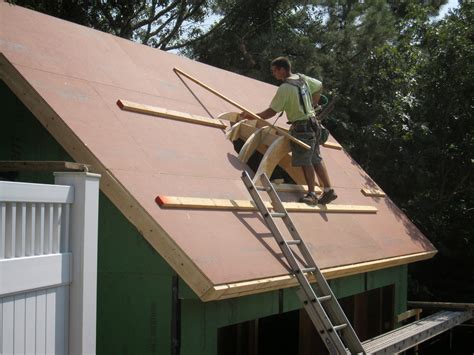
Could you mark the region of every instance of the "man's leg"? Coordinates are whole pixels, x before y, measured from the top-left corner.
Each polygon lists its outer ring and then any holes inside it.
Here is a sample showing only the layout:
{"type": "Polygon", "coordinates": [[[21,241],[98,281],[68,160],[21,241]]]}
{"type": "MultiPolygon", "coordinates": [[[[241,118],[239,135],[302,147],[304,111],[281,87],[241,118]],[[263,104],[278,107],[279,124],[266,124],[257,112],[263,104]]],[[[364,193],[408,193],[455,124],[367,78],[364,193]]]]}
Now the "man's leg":
{"type": "Polygon", "coordinates": [[[315,188],[315,171],[312,166],[302,166],[305,178],[308,188],[308,192],[314,192],[315,188]]]}
{"type": "Polygon", "coordinates": [[[292,165],[295,167],[302,167],[305,179],[308,186],[308,193],[298,201],[312,205],[317,204],[317,196],[314,191],[315,189],[315,172],[312,163],[312,159],[316,145],[314,133],[312,130],[308,130],[307,127],[302,127],[304,128],[302,132],[295,132],[293,125],[289,132],[296,138],[311,146],[310,150],[304,149],[293,143],[291,144],[292,152],[292,165]]]}
{"type": "MultiPolygon", "coordinates": [[[[331,187],[331,183],[330,180],[324,161],[320,161],[320,162],[313,165],[315,171],[318,177],[318,178],[323,185],[322,188],[327,188],[331,187]]],[[[306,178],[306,174],[305,172],[305,176],[306,178]]],[[[314,176],[313,179],[314,181],[314,176]]]]}
{"type": "Polygon", "coordinates": [[[314,164],[314,169],[319,179],[323,184],[323,193],[317,202],[320,204],[327,204],[336,199],[337,195],[331,187],[331,183],[329,177],[324,161],[321,160],[320,162],[314,164]]]}
{"type": "Polygon", "coordinates": [[[302,166],[303,171],[308,188],[308,193],[298,201],[312,205],[316,205],[318,201],[317,196],[314,191],[315,189],[315,172],[312,166],[302,166]]]}

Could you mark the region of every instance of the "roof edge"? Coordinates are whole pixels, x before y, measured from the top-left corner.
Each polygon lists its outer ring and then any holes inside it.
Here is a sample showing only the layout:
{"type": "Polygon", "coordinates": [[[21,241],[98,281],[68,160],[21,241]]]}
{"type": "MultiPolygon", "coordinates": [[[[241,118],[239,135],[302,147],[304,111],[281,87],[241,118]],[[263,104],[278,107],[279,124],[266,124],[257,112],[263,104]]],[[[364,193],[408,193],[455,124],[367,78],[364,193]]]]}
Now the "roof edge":
{"type": "MultiPolygon", "coordinates": [[[[297,281],[294,276],[289,274],[280,276],[268,278],[252,280],[234,283],[215,285],[211,288],[205,294],[200,297],[202,301],[209,301],[218,300],[249,295],[297,286],[297,281]]],[[[433,251],[423,252],[383,259],[329,268],[321,270],[324,275],[327,279],[334,279],[353,275],[411,263],[432,258],[437,253],[437,249],[433,251]]],[[[314,283],[314,277],[310,277],[309,280],[314,283]]]]}

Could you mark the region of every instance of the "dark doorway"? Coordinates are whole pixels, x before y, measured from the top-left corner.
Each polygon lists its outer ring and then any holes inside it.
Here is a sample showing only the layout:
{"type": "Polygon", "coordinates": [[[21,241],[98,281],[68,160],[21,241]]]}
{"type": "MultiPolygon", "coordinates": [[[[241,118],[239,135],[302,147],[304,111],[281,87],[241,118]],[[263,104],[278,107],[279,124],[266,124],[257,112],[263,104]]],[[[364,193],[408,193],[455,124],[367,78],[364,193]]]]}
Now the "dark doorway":
{"type": "MultiPolygon", "coordinates": [[[[384,333],[394,328],[394,284],[386,287],[374,289],[369,291],[340,299],[339,302],[360,340],[363,341],[384,333]]],[[[303,308],[300,312],[300,324],[299,355],[318,354],[328,354],[326,349],[313,324],[303,308]]]]}
{"type": "MultiPolygon", "coordinates": [[[[326,349],[305,310],[301,309],[237,324],[218,329],[218,355],[271,355],[275,354],[296,355],[329,354],[326,349]]],[[[353,326],[361,341],[374,337],[393,329],[394,325],[394,285],[376,289],[341,299],[339,301],[347,317],[353,326]]]]}
{"type": "Polygon", "coordinates": [[[277,354],[294,355],[298,355],[298,345],[299,311],[293,311],[276,315],[225,327],[218,329],[218,355],[272,355],[277,354]]]}

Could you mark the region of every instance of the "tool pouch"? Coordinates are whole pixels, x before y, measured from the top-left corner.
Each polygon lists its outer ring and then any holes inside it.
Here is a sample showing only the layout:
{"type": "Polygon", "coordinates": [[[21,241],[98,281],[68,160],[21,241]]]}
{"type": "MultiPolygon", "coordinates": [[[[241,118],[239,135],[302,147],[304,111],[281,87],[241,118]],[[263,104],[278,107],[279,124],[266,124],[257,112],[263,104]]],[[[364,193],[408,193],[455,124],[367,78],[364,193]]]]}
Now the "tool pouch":
{"type": "Polygon", "coordinates": [[[318,143],[320,144],[324,144],[327,140],[329,136],[329,132],[326,128],[322,126],[315,116],[311,116],[309,119],[312,128],[315,133],[316,138],[318,143]]]}

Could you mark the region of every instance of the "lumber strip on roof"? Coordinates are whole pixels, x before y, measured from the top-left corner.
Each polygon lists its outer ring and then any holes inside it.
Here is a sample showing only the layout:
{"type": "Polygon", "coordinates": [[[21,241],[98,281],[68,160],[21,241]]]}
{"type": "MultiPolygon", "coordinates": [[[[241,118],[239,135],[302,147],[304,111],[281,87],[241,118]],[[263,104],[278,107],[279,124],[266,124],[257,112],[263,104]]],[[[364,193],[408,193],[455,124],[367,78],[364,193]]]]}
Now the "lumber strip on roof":
{"type": "Polygon", "coordinates": [[[383,197],[387,196],[385,194],[382,190],[376,189],[362,188],[361,191],[365,196],[370,197],[383,197]]]}
{"type": "Polygon", "coordinates": [[[174,67],[173,70],[177,75],[180,74],[184,76],[208,91],[214,94],[220,98],[250,115],[262,124],[266,126],[272,126],[275,131],[282,135],[286,136],[294,143],[308,150],[312,148],[307,144],[293,136],[286,131],[276,126],[270,124],[264,119],[259,116],[253,112],[227,97],[226,96],[197,79],[183,71],[178,68],[174,67]]]}
{"type": "Polygon", "coordinates": [[[79,163],[63,161],[0,161],[0,172],[32,171],[51,172],[78,171],[83,171],[87,172],[92,170],[92,166],[88,164],[79,163]]]}
{"type": "MultiPolygon", "coordinates": [[[[238,211],[256,211],[257,209],[253,201],[247,200],[218,199],[208,198],[180,197],[176,196],[157,196],[155,200],[161,207],[166,208],[201,209],[229,210],[238,211]]],[[[374,206],[352,205],[339,205],[333,204],[311,206],[304,203],[294,202],[283,202],[283,204],[289,212],[307,212],[330,213],[375,213],[379,210],[374,206]]],[[[271,203],[268,201],[264,202],[268,208],[272,208],[271,203]]]]}
{"type": "MultiPolygon", "coordinates": [[[[307,185],[288,184],[282,183],[283,184],[272,183],[272,184],[274,188],[277,192],[304,192],[304,193],[308,191],[307,185]]],[[[315,186],[315,192],[318,194],[322,193],[321,187],[315,186]]]]}
{"type": "Polygon", "coordinates": [[[334,142],[330,142],[328,141],[324,143],[323,142],[323,147],[328,148],[339,150],[342,150],[342,146],[338,143],[334,142]]]}
{"type": "Polygon", "coordinates": [[[191,123],[214,127],[219,128],[228,128],[222,121],[202,116],[195,115],[167,109],[155,106],[147,105],[119,99],[117,102],[117,104],[122,110],[127,111],[151,115],[191,123]]]}
{"type": "MultiPolygon", "coordinates": [[[[322,146],[326,148],[334,149],[338,150],[342,150],[342,146],[338,143],[336,142],[332,142],[328,141],[322,144],[322,146]]],[[[283,130],[288,132],[290,131],[286,128],[283,128],[279,127],[283,130]]]]}

